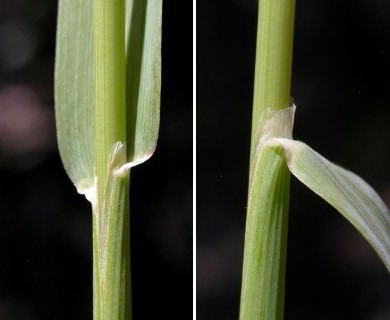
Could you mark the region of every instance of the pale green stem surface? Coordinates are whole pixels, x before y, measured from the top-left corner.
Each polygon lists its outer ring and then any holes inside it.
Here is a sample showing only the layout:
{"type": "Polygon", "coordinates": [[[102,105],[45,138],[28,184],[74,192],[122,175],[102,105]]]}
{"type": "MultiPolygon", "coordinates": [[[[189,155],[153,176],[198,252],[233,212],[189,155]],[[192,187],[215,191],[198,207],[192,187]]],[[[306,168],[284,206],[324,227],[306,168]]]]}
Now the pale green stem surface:
{"type": "Polygon", "coordinates": [[[126,144],[116,146],[116,142],[126,143],[126,74],[125,51],[125,0],[95,0],[93,5],[94,21],[94,124],[94,140],[96,201],[93,207],[94,269],[94,320],[128,320],[131,314],[130,291],[130,259],[128,191],[129,187],[129,169],[124,177],[117,177],[113,174],[115,169],[126,163],[126,144]]]}
{"type": "MultiPolygon", "coordinates": [[[[252,136],[255,137],[260,117],[265,108],[270,108],[276,110],[284,109],[289,107],[291,103],[290,90],[291,92],[291,80],[293,37],[295,6],[295,0],[259,0],[259,6],[257,36],[255,76],[253,112],[252,123],[252,136]]],[[[253,145],[256,140],[252,137],[252,144],[251,150],[257,148],[253,145]]]]}
{"type": "Polygon", "coordinates": [[[108,164],[106,180],[106,185],[104,191],[104,199],[101,203],[101,207],[97,210],[94,209],[94,223],[93,227],[94,247],[94,319],[105,320],[127,320],[131,318],[130,258],[129,223],[129,207],[128,198],[129,176],[129,169],[119,176],[116,171],[126,163],[126,148],[125,144],[117,143],[112,150],[108,164]]]}
{"type": "Polygon", "coordinates": [[[94,65],[95,119],[95,142],[95,175],[98,179],[97,183],[98,189],[98,202],[103,198],[103,194],[105,183],[106,172],[109,155],[115,143],[126,141],[126,89],[125,36],[124,18],[125,16],[125,4],[124,0],[94,0],[94,65]]]}
{"type": "MultiPolygon", "coordinates": [[[[274,110],[280,110],[289,107],[291,103],[290,93],[291,81],[293,33],[295,6],[295,0],[259,0],[259,8],[257,38],[255,78],[252,129],[250,176],[243,270],[240,312],[240,320],[256,320],[261,319],[268,320],[283,319],[284,292],[289,192],[289,174],[284,160],[284,150],[280,148],[277,152],[268,150],[259,151],[262,131],[260,127],[260,120],[262,112],[268,107],[274,110]]],[[[270,134],[277,138],[280,131],[276,128],[275,132],[270,134]]]]}
{"type": "Polygon", "coordinates": [[[264,148],[259,155],[258,167],[264,172],[273,172],[272,178],[265,179],[260,172],[254,178],[248,204],[248,209],[245,244],[244,265],[242,284],[240,319],[282,319],[283,315],[285,267],[287,232],[287,217],[289,197],[289,175],[285,160],[283,147],[276,150],[269,148],[264,148]],[[256,192],[262,189],[262,193],[256,192]]]}

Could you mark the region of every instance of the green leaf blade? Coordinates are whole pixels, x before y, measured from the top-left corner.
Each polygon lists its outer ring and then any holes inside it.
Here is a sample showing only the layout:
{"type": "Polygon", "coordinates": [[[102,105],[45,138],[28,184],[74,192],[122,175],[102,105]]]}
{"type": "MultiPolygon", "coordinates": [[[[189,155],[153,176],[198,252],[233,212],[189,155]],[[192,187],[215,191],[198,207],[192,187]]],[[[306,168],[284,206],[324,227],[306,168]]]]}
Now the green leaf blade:
{"type": "Polygon", "coordinates": [[[327,160],[304,143],[287,139],[274,139],[269,142],[271,145],[276,142],[282,144],[286,151],[286,156],[287,164],[292,174],[296,177],[310,189],[330,204],[342,214],[366,239],[374,249],[390,272],[390,214],[389,210],[374,189],[370,186],[361,178],[355,174],[336,165],[327,160]]]}
{"type": "Polygon", "coordinates": [[[160,113],[161,69],[161,39],[162,17],[162,0],[126,0],[126,54],[127,84],[127,112],[128,116],[127,135],[128,158],[130,162],[149,157],[153,154],[156,147],[159,129],[160,113]]]}
{"type": "Polygon", "coordinates": [[[59,0],[56,52],[55,77],[55,104],[57,136],[60,153],[66,172],[80,193],[84,193],[93,186],[94,174],[93,163],[94,159],[93,138],[94,117],[93,112],[93,44],[92,1],[88,0],[83,1],[73,0],[59,0]]]}

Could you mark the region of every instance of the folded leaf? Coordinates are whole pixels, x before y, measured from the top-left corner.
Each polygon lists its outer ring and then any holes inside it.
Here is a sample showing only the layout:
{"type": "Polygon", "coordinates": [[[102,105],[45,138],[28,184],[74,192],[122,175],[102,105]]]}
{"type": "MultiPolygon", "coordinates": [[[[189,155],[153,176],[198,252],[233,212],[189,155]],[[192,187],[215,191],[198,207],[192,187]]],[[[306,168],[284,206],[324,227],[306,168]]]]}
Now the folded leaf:
{"type": "MultiPolygon", "coordinates": [[[[366,239],[374,249],[390,272],[390,212],[378,194],[361,178],[355,174],[330,162],[304,143],[292,139],[292,130],[295,110],[295,106],[277,111],[266,108],[261,115],[256,136],[256,149],[252,155],[251,172],[255,172],[259,167],[259,161],[264,148],[270,148],[277,152],[282,145],[285,150],[284,154],[288,167],[292,174],[314,192],[324,199],[342,214],[366,239]]],[[[251,175],[249,187],[251,192],[254,183],[254,179],[251,175]]]]}
{"type": "Polygon", "coordinates": [[[275,147],[281,144],[285,149],[285,155],[288,166],[292,174],[296,177],[309,188],[325,200],[335,208],[362,234],[375,250],[390,273],[390,214],[389,210],[375,191],[361,178],[355,174],[332,163],[313,150],[307,145],[299,141],[295,141],[290,139],[278,138],[267,141],[267,147],[275,147]]]}

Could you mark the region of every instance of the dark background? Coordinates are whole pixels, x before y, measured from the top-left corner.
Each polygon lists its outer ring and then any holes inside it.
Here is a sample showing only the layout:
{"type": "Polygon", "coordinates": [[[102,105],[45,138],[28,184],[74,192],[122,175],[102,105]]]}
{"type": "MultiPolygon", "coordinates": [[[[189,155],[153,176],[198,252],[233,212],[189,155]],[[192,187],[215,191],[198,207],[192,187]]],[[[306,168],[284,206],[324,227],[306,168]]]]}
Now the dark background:
{"type": "MultiPolygon", "coordinates": [[[[249,163],[249,156],[257,14],[257,0],[199,0],[197,7],[197,315],[202,320],[225,319],[238,319],[249,163]]],[[[390,2],[386,0],[329,1],[325,0],[297,0],[292,85],[292,91],[297,107],[294,137],[307,143],[330,160],[340,164],[359,174],[375,188],[390,207],[390,26],[390,2]]],[[[352,226],[325,202],[292,178],[289,229],[285,319],[325,319],[378,320],[390,319],[390,276],[378,257],[352,226]]]]}
{"type": "MultiPolygon", "coordinates": [[[[92,285],[91,210],[88,202],[78,194],[63,169],[57,150],[55,135],[53,85],[57,0],[0,0],[0,316],[0,320],[55,319],[92,319],[92,285]]],[[[163,23],[163,72],[160,138],[156,152],[148,162],[132,170],[131,183],[131,225],[134,319],[154,319],[158,316],[173,319],[188,319],[192,317],[192,28],[192,4],[179,7],[189,13],[178,15],[176,9],[179,1],[165,1],[163,23]]]]}

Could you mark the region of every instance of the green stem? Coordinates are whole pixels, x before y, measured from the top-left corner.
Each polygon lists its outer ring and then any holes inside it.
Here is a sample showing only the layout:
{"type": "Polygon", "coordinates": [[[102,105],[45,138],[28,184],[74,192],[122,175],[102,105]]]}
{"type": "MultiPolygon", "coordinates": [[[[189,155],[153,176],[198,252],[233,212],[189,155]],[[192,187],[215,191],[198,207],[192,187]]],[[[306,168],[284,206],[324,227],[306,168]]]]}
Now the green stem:
{"type": "Polygon", "coordinates": [[[285,271],[287,236],[287,220],[289,196],[289,180],[290,176],[284,158],[284,149],[280,147],[275,149],[265,148],[260,153],[257,165],[259,170],[253,179],[249,193],[244,255],[240,316],[240,320],[255,320],[259,319],[270,320],[283,319],[285,271]]]}
{"type": "Polygon", "coordinates": [[[125,5],[124,0],[94,0],[94,69],[95,89],[94,87],[95,121],[94,139],[95,141],[95,169],[98,180],[98,198],[102,199],[104,188],[108,158],[112,148],[116,142],[126,142],[126,92],[125,88],[126,78],[124,21],[125,11],[125,5]]]}
{"type": "Polygon", "coordinates": [[[293,32],[295,0],[259,0],[259,6],[254,98],[252,130],[250,183],[248,197],[248,207],[245,240],[242,287],[241,295],[240,320],[260,319],[269,320],[283,319],[287,233],[289,190],[289,183],[290,177],[284,159],[283,148],[273,150],[265,148],[259,152],[255,151],[260,148],[258,136],[261,113],[268,107],[277,110],[289,108],[291,101],[290,95],[291,79],[293,32]]]}
{"type": "Polygon", "coordinates": [[[94,132],[94,161],[96,184],[96,201],[93,208],[93,240],[94,262],[94,320],[127,320],[131,318],[130,281],[129,207],[128,202],[129,178],[129,171],[119,177],[114,174],[114,170],[126,162],[126,145],[115,145],[119,142],[126,143],[126,103],[125,72],[126,68],[125,59],[125,4],[124,0],[94,0],[93,6],[94,26],[94,117],[95,121],[94,132]]]}
{"type": "Polygon", "coordinates": [[[252,143],[251,150],[256,149],[254,138],[258,126],[261,113],[268,107],[277,110],[288,108],[290,104],[292,57],[295,4],[295,0],[259,0],[258,26],[257,33],[256,60],[255,73],[254,96],[252,126],[252,143]]]}

